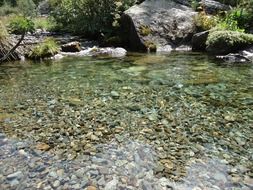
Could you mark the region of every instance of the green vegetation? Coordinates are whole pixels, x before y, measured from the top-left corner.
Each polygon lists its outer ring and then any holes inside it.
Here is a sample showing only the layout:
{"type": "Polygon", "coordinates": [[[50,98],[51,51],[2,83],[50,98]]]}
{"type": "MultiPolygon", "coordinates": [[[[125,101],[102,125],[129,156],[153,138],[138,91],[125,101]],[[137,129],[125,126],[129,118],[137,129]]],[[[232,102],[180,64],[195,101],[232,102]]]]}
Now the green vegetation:
{"type": "Polygon", "coordinates": [[[241,32],[233,31],[219,31],[213,30],[215,31],[211,31],[209,35],[206,43],[207,47],[207,51],[215,53],[218,52],[222,54],[224,54],[232,52],[236,50],[238,50],[238,46],[240,48],[248,47],[247,46],[252,44],[253,42],[253,35],[251,34],[246,34],[241,32]]]}
{"type": "Polygon", "coordinates": [[[209,30],[217,25],[218,21],[218,18],[217,17],[212,15],[208,15],[204,12],[199,12],[201,13],[198,13],[195,17],[196,26],[198,27],[200,31],[209,30]]]}
{"type": "MultiPolygon", "coordinates": [[[[220,0],[221,3],[224,3],[235,7],[228,11],[222,11],[215,15],[206,15],[205,11],[203,6],[203,11],[199,12],[197,16],[195,17],[195,21],[197,26],[200,31],[208,30],[212,29],[217,30],[225,30],[241,32],[246,32],[250,31],[253,27],[253,0],[236,0],[232,1],[220,0]]],[[[192,1],[195,2],[197,1],[192,1]]]]}
{"type": "Polygon", "coordinates": [[[28,32],[33,32],[35,31],[34,22],[32,20],[22,16],[17,16],[13,17],[10,21],[10,23],[8,27],[10,32],[16,34],[20,35],[24,34],[28,32]]]}
{"type": "Polygon", "coordinates": [[[145,25],[141,25],[139,29],[140,34],[143,36],[149,36],[147,35],[151,34],[152,31],[151,30],[149,26],[145,25]]]}
{"type": "Polygon", "coordinates": [[[119,27],[119,20],[121,13],[136,2],[135,0],[83,0],[69,1],[71,0],[51,0],[50,2],[53,9],[52,14],[53,17],[59,25],[63,31],[67,31],[88,36],[96,38],[106,35],[112,35],[116,33],[119,27]]]}
{"type": "Polygon", "coordinates": [[[59,47],[55,40],[51,38],[47,38],[40,44],[36,46],[31,50],[27,56],[29,58],[37,60],[40,59],[50,57],[58,53],[59,49],[59,47]]]}
{"type": "Polygon", "coordinates": [[[18,9],[15,7],[14,7],[7,3],[3,3],[1,7],[0,8],[0,16],[12,15],[13,14],[18,14],[18,9]]]}
{"type": "Polygon", "coordinates": [[[48,17],[36,17],[34,20],[35,28],[37,29],[41,29],[47,31],[53,31],[57,29],[57,24],[52,18],[48,17]]]}
{"type": "Polygon", "coordinates": [[[33,32],[34,30],[34,23],[29,19],[22,16],[16,16],[11,20],[9,25],[8,27],[10,32],[20,35],[22,35],[21,36],[18,42],[6,53],[5,52],[3,57],[1,57],[0,62],[2,62],[8,59],[9,55],[10,57],[18,47],[23,40],[27,32],[33,32]]]}
{"type": "Polygon", "coordinates": [[[32,1],[34,0],[17,0],[17,6],[18,10],[23,14],[21,15],[28,16],[35,16],[37,14],[36,10],[36,6],[34,2],[32,1]]]}

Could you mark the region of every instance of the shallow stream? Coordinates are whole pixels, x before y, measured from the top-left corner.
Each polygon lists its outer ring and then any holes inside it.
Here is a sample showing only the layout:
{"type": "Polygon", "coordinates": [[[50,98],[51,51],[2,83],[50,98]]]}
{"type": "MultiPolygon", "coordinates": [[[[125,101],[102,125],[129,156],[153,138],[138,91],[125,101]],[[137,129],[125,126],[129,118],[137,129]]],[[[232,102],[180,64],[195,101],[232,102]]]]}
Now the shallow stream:
{"type": "Polygon", "coordinates": [[[130,189],[152,190],[173,189],[184,190],[241,189],[248,190],[253,189],[253,64],[233,65],[221,64],[202,54],[190,53],[173,53],[168,55],[140,54],[131,54],[124,58],[92,57],[69,57],[56,61],[49,61],[41,63],[25,62],[0,65],[0,189],[103,189],[107,190],[130,189]]]}

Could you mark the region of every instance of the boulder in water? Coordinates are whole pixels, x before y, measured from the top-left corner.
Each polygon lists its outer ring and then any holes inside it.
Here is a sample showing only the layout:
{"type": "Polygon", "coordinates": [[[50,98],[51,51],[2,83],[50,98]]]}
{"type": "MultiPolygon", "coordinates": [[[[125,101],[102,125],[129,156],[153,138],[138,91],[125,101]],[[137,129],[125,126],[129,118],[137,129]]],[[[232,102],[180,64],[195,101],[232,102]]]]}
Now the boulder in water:
{"type": "Polygon", "coordinates": [[[72,42],[62,45],[61,48],[63,52],[80,52],[81,50],[81,46],[79,42],[75,41],[73,42],[72,42]]]}
{"type": "Polygon", "coordinates": [[[138,5],[135,5],[126,11],[124,13],[122,17],[122,40],[125,45],[131,50],[136,51],[143,51],[165,49],[169,50],[174,49],[179,46],[189,44],[192,36],[195,32],[196,28],[194,21],[194,17],[196,14],[191,7],[185,6],[189,3],[186,1],[160,0],[147,0],[142,3],[138,5]],[[165,46],[167,48],[161,48],[165,46]],[[172,48],[168,48],[169,45],[172,48]]]}

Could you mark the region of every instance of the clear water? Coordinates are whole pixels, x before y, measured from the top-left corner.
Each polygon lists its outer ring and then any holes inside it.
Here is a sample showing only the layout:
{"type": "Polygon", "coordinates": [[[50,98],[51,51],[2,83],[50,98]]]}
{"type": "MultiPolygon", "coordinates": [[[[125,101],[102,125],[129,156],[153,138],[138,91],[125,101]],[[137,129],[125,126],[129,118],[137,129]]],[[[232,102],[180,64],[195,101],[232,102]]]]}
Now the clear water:
{"type": "MultiPolygon", "coordinates": [[[[95,146],[106,145],[115,142],[137,141],[153,148],[155,153],[151,153],[157,162],[161,162],[166,159],[171,159],[174,166],[173,172],[166,171],[157,175],[158,178],[164,176],[172,180],[180,180],[185,176],[189,161],[202,158],[219,159],[224,164],[236,168],[245,167],[244,171],[239,174],[243,182],[244,176],[253,176],[253,132],[253,64],[234,65],[220,64],[202,54],[182,53],[173,53],[168,55],[155,55],[133,54],[121,59],[109,58],[94,58],[90,57],[80,58],[67,58],[57,61],[51,61],[40,63],[25,62],[0,65],[0,132],[9,138],[23,142],[38,143],[42,142],[51,145],[51,150],[47,153],[59,156],[59,160],[69,159],[68,155],[76,155],[71,159],[77,159],[91,149],[85,147],[87,142],[95,146]],[[91,131],[99,139],[93,139],[88,136],[91,131]],[[84,139],[88,140],[82,145],[84,139]],[[107,134],[102,133],[107,130],[107,134]]],[[[93,156],[100,151],[91,151],[93,156]]],[[[6,155],[1,158],[6,162],[6,155]]]]}

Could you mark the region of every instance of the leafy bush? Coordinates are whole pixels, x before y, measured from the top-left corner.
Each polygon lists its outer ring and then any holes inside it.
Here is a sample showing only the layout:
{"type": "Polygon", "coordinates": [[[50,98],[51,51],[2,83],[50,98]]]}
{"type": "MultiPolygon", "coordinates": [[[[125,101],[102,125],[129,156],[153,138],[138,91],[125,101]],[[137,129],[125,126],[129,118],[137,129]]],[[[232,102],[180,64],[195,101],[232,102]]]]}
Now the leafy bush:
{"type": "Polygon", "coordinates": [[[208,51],[214,53],[214,54],[218,53],[223,54],[229,53],[237,50],[240,49],[244,48],[253,43],[253,35],[235,31],[220,31],[214,30],[209,33],[208,38],[206,43],[208,51]]]}
{"type": "Polygon", "coordinates": [[[29,52],[28,57],[28,58],[35,59],[35,60],[45,58],[50,57],[58,53],[59,49],[59,47],[55,40],[51,38],[47,38],[40,44],[36,46],[29,52]]]}
{"type": "Polygon", "coordinates": [[[54,20],[48,17],[38,17],[34,19],[35,27],[36,29],[40,29],[48,31],[53,31],[57,26],[57,25],[54,20]]]}
{"type": "Polygon", "coordinates": [[[2,6],[0,8],[0,16],[5,16],[13,14],[18,14],[18,10],[17,8],[12,6],[8,3],[4,2],[2,6]]]}
{"type": "Polygon", "coordinates": [[[36,6],[34,2],[32,1],[34,0],[17,0],[17,7],[20,12],[21,13],[25,16],[35,16],[36,14],[36,6]]]}
{"type": "Polygon", "coordinates": [[[50,3],[53,8],[52,15],[58,24],[59,23],[63,30],[91,36],[97,36],[105,34],[112,33],[119,25],[118,21],[122,12],[127,8],[132,5],[137,1],[133,0],[83,0],[50,0],[50,3]]]}
{"type": "Polygon", "coordinates": [[[218,18],[214,16],[208,15],[204,12],[200,12],[195,18],[195,21],[196,25],[199,29],[199,30],[203,31],[204,30],[208,30],[216,26],[218,22],[218,18]]]}
{"type": "Polygon", "coordinates": [[[11,33],[18,34],[23,34],[29,32],[34,32],[35,28],[34,27],[34,23],[29,19],[25,17],[21,16],[17,16],[13,17],[10,21],[10,23],[8,27],[11,33]]]}

